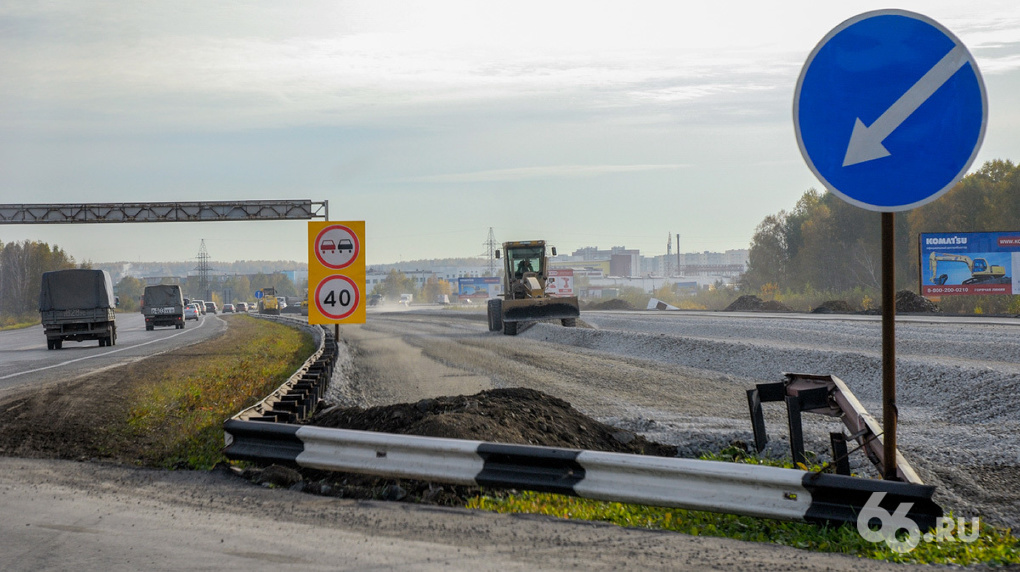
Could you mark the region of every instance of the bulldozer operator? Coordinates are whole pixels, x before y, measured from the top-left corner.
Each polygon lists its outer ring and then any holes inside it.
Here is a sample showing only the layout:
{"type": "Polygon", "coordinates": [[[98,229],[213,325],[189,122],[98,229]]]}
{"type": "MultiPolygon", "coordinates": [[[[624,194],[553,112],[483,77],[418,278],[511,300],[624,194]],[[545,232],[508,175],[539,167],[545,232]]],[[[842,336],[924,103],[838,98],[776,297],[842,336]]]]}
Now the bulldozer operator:
{"type": "Polygon", "coordinates": [[[524,273],[530,272],[534,272],[533,267],[529,259],[525,258],[520,260],[517,266],[516,274],[518,278],[522,277],[524,273]]]}

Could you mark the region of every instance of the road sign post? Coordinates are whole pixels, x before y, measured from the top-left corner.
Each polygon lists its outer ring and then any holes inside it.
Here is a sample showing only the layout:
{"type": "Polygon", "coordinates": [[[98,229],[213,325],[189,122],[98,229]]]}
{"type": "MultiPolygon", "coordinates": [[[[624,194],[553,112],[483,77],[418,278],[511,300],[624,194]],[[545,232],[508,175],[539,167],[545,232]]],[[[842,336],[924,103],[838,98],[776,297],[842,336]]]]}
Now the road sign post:
{"type": "Polygon", "coordinates": [[[895,212],[909,210],[934,200],[954,187],[973,163],[984,136],[987,119],[987,97],[983,81],[973,56],[951,32],[927,16],[900,10],[881,10],[857,15],[831,30],[809,55],[796,85],[793,114],[798,145],[809,168],[829,190],[855,206],[882,213],[882,240],[883,478],[896,480],[895,302],[894,262],[895,212]]]}
{"type": "Polygon", "coordinates": [[[310,324],[365,323],[365,282],[366,276],[364,250],[364,221],[330,222],[308,222],[309,253],[308,318],[310,324]]]}

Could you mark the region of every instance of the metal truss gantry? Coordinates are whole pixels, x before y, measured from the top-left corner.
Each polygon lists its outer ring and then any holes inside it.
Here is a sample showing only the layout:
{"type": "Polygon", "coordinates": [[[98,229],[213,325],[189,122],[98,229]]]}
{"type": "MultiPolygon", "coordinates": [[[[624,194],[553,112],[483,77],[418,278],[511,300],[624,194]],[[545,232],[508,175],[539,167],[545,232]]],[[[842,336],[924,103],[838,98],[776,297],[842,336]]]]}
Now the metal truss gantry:
{"type": "Polygon", "coordinates": [[[328,201],[314,202],[310,200],[267,200],[263,201],[226,201],[66,204],[10,204],[0,205],[0,224],[42,224],[160,222],[242,221],[253,220],[307,220],[315,218],[328,219],[328,201]]]}

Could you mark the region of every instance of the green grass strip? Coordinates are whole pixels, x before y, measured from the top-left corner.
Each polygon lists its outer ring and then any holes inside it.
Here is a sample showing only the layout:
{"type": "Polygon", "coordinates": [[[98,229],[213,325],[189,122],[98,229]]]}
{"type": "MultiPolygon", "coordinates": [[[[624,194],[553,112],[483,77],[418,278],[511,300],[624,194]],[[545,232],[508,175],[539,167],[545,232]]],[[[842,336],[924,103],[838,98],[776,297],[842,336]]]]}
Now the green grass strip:
{"type": "MultiPolygon", "coordinates": [[[[563,495],[525,491],[520,493],[477,496],[468,502],[466,507],[502,513],[540,514],[561,518],[604,522],[629,527],[671,531],[696,536],[709,536],[776,544],[814,551],[846,554],[871,559],[900,563],[968,565],[981,564],[994,566],[1020,563],[1020,540],[1009,530],[981,524],[976,541],[962,542],[953,530],[953,541],[921,542],[911,552],[899,553],[892,550],[884,542],[872,543],[862,537],[855,526],[822,527],[811,524],[680,509],[591,500],[563,495]]],[[[765,460],[730,448],[718,454],[702,456],[706,460],[728,461],[793,468],[794,464],[788,461],[765,460]]],[[[797,464],[803,470],[818,470],[823,467],[797,464]]],[[[968,519],[968,536],[973,536],[968,519]]]]}
{"type": "Polygon", "coordinates": [[[134,436],[148,440],[150,448],[146,455],[147,464],[171,468],[209,469],[226,458],[222,455],[223,441],[222,423],[228,418],[262,399],[289,378],[315,350],[311,336],[294,328],[245,316],[235,316],[230,319],[230,334],[222,340],[211,342],[208,350],[199,359],[182,357],[180,368],[163,376],[159,383],[149,384],[135,394],[125,430],[134,436]]]}

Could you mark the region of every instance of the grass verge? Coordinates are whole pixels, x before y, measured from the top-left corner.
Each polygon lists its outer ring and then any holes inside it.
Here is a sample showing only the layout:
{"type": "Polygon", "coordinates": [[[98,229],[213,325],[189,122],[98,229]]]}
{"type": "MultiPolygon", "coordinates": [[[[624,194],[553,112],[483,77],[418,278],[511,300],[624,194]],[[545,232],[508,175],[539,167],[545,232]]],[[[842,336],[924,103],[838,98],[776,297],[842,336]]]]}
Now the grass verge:
{"type": "MultiPolygon", "coordinates": [[[[969,565],[980,564],[995,566],[1020,563],[1020,540],[1009,530],[981,524],[976,539],[967,543],[960,540],[955,531],[951,539],[938,542],[921,542],[910,552],[902,553],[894,551],[883,542],[873,543],[864,539],[854,526],[822,527],[810,524],[679,509],[592,500],[547,493],[523,492],[478,496],[468,501],[466,507],[503,513],[541,514],[561,518],[605,522],[621,526],[671,531],[696,536],[709,536],[770,543],[814,551],[835,553],[899,563],[969,565]]],[[[718,455],[704,456],[705,460],[720,460],[772,465],[793,468],[791,462],[776,462],[724,451],[718,455]]],[[[968,521],[967,538],[974,537],[968,521]]],[[[820,467],[806,467],[815,470],[820,467]]]]}
{"type": "Polygon", "coordinates": [[[137,388],[132,396],[128,416],[123,422],[108,429],[132,440],[147,444],[142,459],[144,464],[168,468],[209,469],[226,458],[222,454],[224,420],[262,399],[292,375],[314,351],[313,339],[309,334],[269,321],[238,315],[230,318],[230,334],[212,342],[202,352],[182,355],[177,368],[166,372],[155,382],[137,388]]]}

